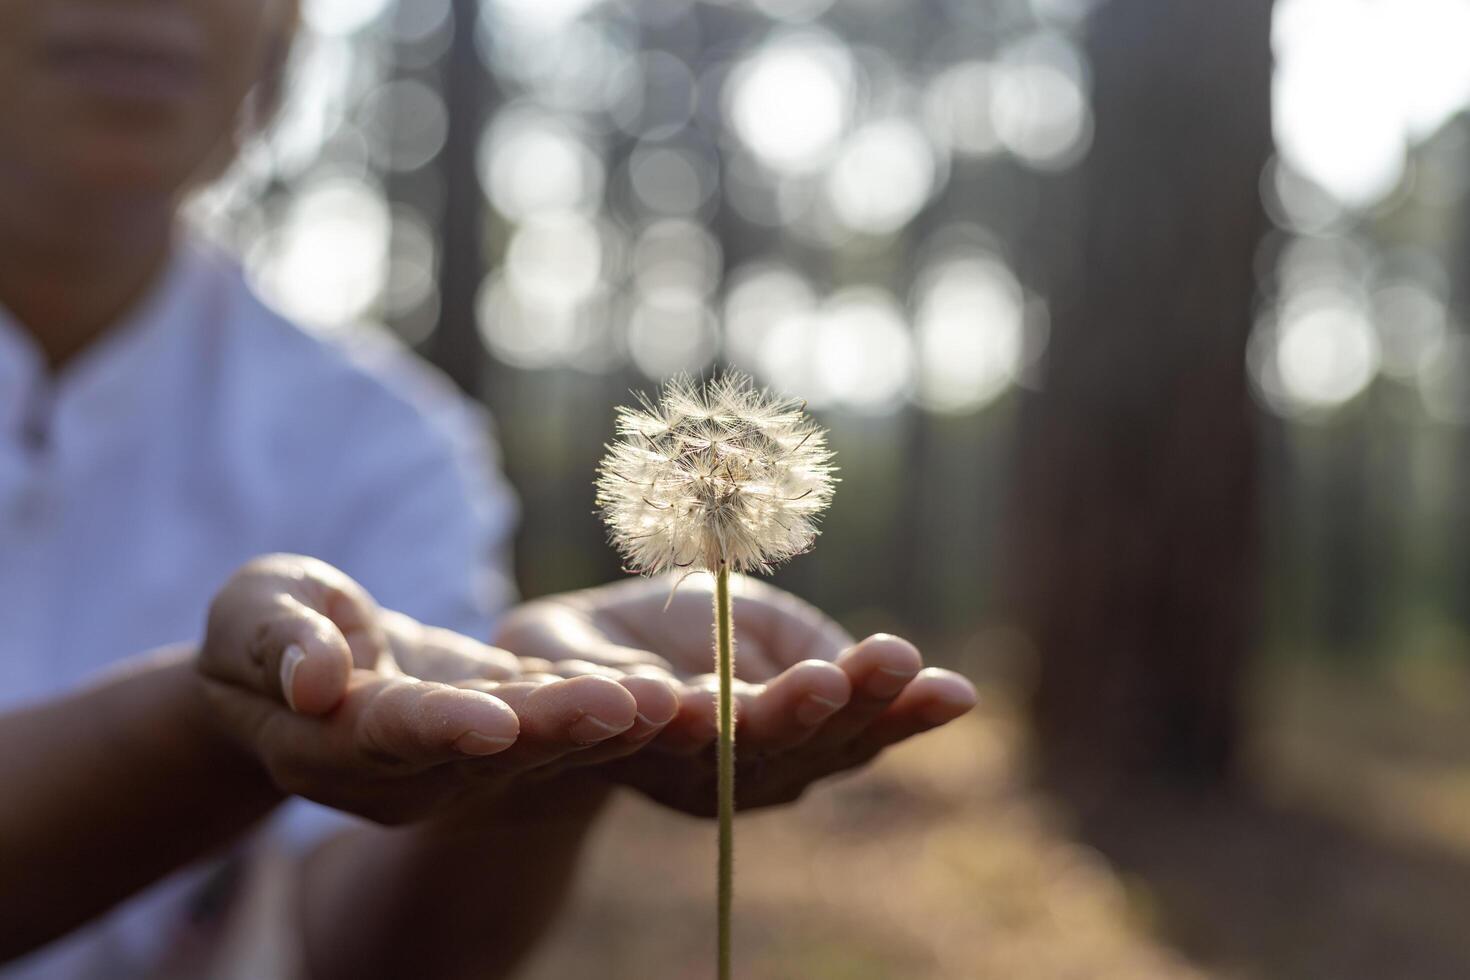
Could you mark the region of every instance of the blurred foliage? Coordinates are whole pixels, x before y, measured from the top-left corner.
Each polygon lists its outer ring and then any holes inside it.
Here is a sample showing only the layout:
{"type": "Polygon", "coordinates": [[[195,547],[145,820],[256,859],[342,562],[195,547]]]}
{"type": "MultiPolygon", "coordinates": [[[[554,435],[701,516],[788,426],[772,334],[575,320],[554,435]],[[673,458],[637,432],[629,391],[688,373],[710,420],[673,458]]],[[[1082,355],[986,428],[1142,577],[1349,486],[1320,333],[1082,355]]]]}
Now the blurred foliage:
{"type": "MultiPolygon", "coordinates": [[[[996,588],[1017,387],[1031,384],[1047,338],[1047,295],[1075,227],[1065,217],[1092,137],[1088,66],[1078,40],[1099,0],[659,0],[643,3],[590,0],[308,0],[288,104],[267,137],[252,145],[229,179],[195,202],[199,223],[240,250],[256,283],[289,314],[328,330],[379,324],[438,359],[492,408],[525,509],[519,575],[531,594],[588,583],[618,573],[591,509],[590,477],[617,403],[669,373],[737,365],[810,402],[831,430],[845,475],[821,547],[783,572],[783,581],[861,627],[874,623],[960,644],[999,612],[996,588]],[[473,222],[446,222],[448,182],[474,172],[473,222]],[[441,291],[450,254],[476,255],[475,287],[447,299],[441,291]],[[473,79],[471,110],[449,97],[453,77],[473,79]]],[[[1266,458],[1272,646],[1358,656],[1425,644],[1464,651],[1470,589],[1470,498],[1463,426],[1470,420],[1470,348],[1464,326],[1470,65],[1451,41],[1470,20],[1467,0],[1416,0],[1394,5],[1278,0],[1274,35],[1277,157],[1261,176],[1263,200],[1278,229],[1260,249],[1258,323],[1248,365],[1261,406],[1277,419],[1266,458]]]]}
{"type": "Polygon", "coordinates": [[[407,4],[308,2],[291,95],[274,129],[197,208],[202,223],[240,248],[258,285],[287,312],[315,325],[382,324],[441,359],[444,332],[470,333],[478,365],[445,364],[491,406],[525,510],[519,576],[530,594],[584,584],[618,572],[591,512],[591,470],[626,392],[677,372],[703,373],[733,363],[808,401],[831,431],[844,479],[820,549],[791,568],[783,581],[852,621],[938,636],[971,630],[986,612],[1011,422],[1007,394],[1042,353],[1047,330],[1043,275],[1028,286],[1019,268],[1038,198],[1084,156],[1090,132],[1086,66],[1072,36],[1087,5],[1074,1],[929,2],[914,10],[889,1],[765,0],[750,3],[422,2],[407,4]],[[443,210],[455,153],[473,153],[483,238],[465,245],[443,210]],[[456,250],[482,258],[473,311],[445,307],[439,287],[456,250]],[[469,76],[477,94],[472,145],[454,143],[453,84],[469,76]]]}
{"type": "MultiPolygon", "coordinates": [[[[195,202],[199,224],[239,249],[256,284],[287,313],[323,329],[389,329],[431,357],[490,407],[524,509],[517,571],[528,594],[590,584],[619,574],[592,507],[592,473],[620,402],[670,373],[736,365],[809,402],[831,433],[843,477],[817,550],[782,571],[780,581],[842,617],[851,628],[902,630],[987,685],[982,713],[801,804],[799,819],[753,816],[742,830],[742,963],[752,977],[1274,977],[1470,976],[1461,914],[1468,901],[1463,667],[1470,658],[1470,220],[1470,60],[1463,56],[1470,0],[1276,0],[1273,31],[1275,156],[1259,179],[1272,230],[1257,253],[1255,328],[1244,366],[1267,424],[1262,475],[1267,666],[1252,715],[1251,762],[1266,792],[1192,804],[1131,798],[1122,813],[1069,816],[1026,789],[1020,728],[1009,700],[1035,676],[1031,643],[999,623],[1018,403],[1047,351],[1050,300],[1082,233],[1078,191],[1093,137],[1091,70],[1079,40],[1106,0],[413,0],[310,0],[284,115],[223,183],[195,202]],[[1355,680],[1320,670],[1317,658],[1357,667],[1355,680]]],[[[622,800],[578,911],[547,950],[539,975],[690,976],[708,962],[706,829],[622,800]]]]}

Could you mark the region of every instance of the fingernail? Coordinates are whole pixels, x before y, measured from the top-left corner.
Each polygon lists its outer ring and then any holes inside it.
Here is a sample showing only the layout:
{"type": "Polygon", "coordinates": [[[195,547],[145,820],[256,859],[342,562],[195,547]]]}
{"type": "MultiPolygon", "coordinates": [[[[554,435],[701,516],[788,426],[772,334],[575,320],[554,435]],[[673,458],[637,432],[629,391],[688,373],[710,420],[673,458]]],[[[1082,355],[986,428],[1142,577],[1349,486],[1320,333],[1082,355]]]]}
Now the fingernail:
{"type": "Polygon", "coordinates": [[[821,723],[833,715],[841,708],[843,704],[815,695],[807,695],[795,710],[795,716],[800,723],[806,726],[814,726],[821,723]]]}
{"type": "Polygon", "coordinates": [[[481,732],[471,731],[459,737],[454,743],[455,749],[464,754],[474,756],[485,756],[502,751],[514,743],[515,738],[494,737],[481,732]]]}
{"type": "Polygon", "coordinates": [[[588,745],[602,741],[625,730],[630,726],[616,726],[603,721],[591,715],[585,715],[570,727],[568,733],[570,738],[579,744],[588,745]]]}
{"type": "Polygon", "coordinates": [[[297,710],[294,700],[294,678],[298,669],[305,658],[305,653],[299,646],[293,644],[284,650],[280,666],[280,675],[282,692],[287,705],[293,711],[297,710]]]}
{"type": "Polygon", "coordinates": [[[639,742],[651,739],[661,731],[663,724],[654,722],[644,716],[640,713],[635,724],[623,733],[625,738],[632,741],[639,742]]]}
{"type": "Polygon", "coordinates": [[[636,727],[641,729],[636,737],[640,739],[651,737],[659,732],[668,722],[656,722],[640,712],[636,714],[636,727]]]}
{"type": "Polygon", "coordinates": [[[892,697],[901,691],[915,676],[914,672],[909,670],[880,667],[872,672],[865,684],[865,691],[873,697],[892,697]]]}

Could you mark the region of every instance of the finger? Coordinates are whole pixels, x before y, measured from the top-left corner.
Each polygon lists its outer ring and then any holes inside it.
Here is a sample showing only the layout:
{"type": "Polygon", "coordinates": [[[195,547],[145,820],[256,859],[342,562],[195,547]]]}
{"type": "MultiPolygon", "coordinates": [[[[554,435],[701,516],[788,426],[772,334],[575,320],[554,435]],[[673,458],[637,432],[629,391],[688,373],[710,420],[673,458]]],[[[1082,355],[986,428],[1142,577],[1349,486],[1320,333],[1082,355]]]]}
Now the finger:
{"type": "Polygon", "coordinates": [[[567,755],[553,763],[538,770],[538,775],[553,776],[569,769],[601,765],[637,752],[655,738],[677,714],[679,707],[678,695],[671,679],[646,676],[625,676],[618,681],[634,696],[637,705],[634,724],[625,731],[600,743],[567,755]]]}
{"type": "MultiPolygon", "coordinates": [[[[694,574],[670,594],[675,576],[666,576],[646,582],[620,583],[600,590],[614,600],[600,606],[604,614],[617,628],[617,633],[658,651],[683,651],[692,639],[707,651],[710,632],[710,602],[713,597],[713,579],[705,574],[694,574]]],[[[785,638],[782,658],[771,657],[769,649],[781,624],[810,624],[824,618],[811,606],[787,593],[747,576],[735,576],[731,581],[732,600],[735,605],[735,676],[755,682],[768,681],[801,658],[791,654],[793,641],[785,638]]],[[[832,659],[840,644],[824,660],[832,659]]],[[[810,636],[803,635],[803,645],[810,641],[810,636]]]]}
{"type": "Polygon", "coordinates": [[[546,672],[559,677],[566,678],[578,676],[591,675],[601,676],[616,680],[623,676],[621,671],[607,665],[581,660],[566,660],[547,664],[546,672]]]}
{"type": "Polygon", "coordinates": [[[635,698],[635,723],[619,737],[630,742],[641,743],[653,737],[675,718],[679,710],[679,694],[672,679],[646,675],[623,676],[617,680],[635,698]]]}
{"type": "Polygon", "coordinates": [[[848,703],[851,693],[848,677],[840,667],[828,662],[809,660],[790,667],[762,689],[749,704],[742,718],[739,733],[740,744],[765,751],[782,750],[805,741],[825,722],[848,703]]]}
{"type": "Polygon", "coordinates": [[[835,665],[843,671],[851,686],[852,696],[844,708],[833,715],[809,741],[810,746],[817,748],[844,745],[884,713],[922,669],[922,658],[916,648],[906,640],[886,634],[876,634],[842,652],[835,665]]]}
{"type": "Polygon", "coordinates": [[[265,695],[305,713],[320,714],[334,707],[342,698],[353,663],[371,667],[386,645],[376,621],[377,606],[363,588],[337,569],[317,560],[295,555],[266,555],[248,562],[236,572],[210,605],[205,641],[198,660],[203,674],[265,695]],[[341,663],[340,651],[347,650],[347,663],[341,663]]]}
{"type": "Polygon", "coordinates": [[[516,741],[521,727],[516,712],[500,698],[484,692],[403,678],[365,680],[361,691],[350,692],[344,707],[359,749],[370,759],[388,766],[419,769],[471,756],[484,756],[506,752],[516,741]]]}
{"type": "Polygon", "coordinates": [[[280,592],[256,593],[244,599],[240,593],[223,594],[212,609],[200,658],[200,669],[208,676],[266,696],[304,714],[323,714],[337,705],[345,694],[354,657],[343,632],[326,616],[293,597],[280,592]],[[221,600],[233,604],[227,612],[218,607],[221,600]]]}
{"type": "Polygon", "coordinates": [[[485,645],[471,638],[447,629],[424,626],[399,613],[384,613],[397,662],[404,672],[419,679],[450,683],[470,679],[509,680],[517,678],[521,672],[521,664],[515,656],[507,651],[485,645]]]}
{"type": "MultiPolygon", "coordinates": [[[[656,745],[662,750],[683,756],[696,754],[710,745],[718,737],[718,677],[712,673],[691,678],[679,684],[679,710],[656,739],[656,745]]],[[[759,694],[761,688],[736,678],[732,687],[735,700],[735,718],[738,726],[759,694]]]]}
{"type": "Polygon", "coordinates": [[[381,610],[364,588],[334,567],[313,559],[302,559],[304,571],[298,596],[307,605],[322,612],[333,622],[345,638],[352,653],[354,667],[372,670],[390,648],[380,617],[381,610]]]}
{"type": "Polygon", "coordinates": [[[745,579],[736,594],[734,614],[737,624],[743,624],[759,642],[764,653],[778,671],[807,659],[834,661],[839,653],[853,644],[853,638],[837,623],[816,607],[792,594],[753,579],[745,579]]]}
{"type": "Polygon", "coordinates": [[[487,682],[486,686],[514,710],[521,722],[517,744],[496,760],[496,768],[503,771],[522,772],[546,765],[566,755],[603,742],[626,731],[635,724],[638,704],[635,696],[623,685],[603,677],[588,675],[565,679],[499,683],[487,682]]]}
{"type": "Polygon", "coordinates": [[[860,762],[870,758],[886,747],[959,718],[974,708],[978,701],[976,689],[970,681],[957,673],[939,668],[924,668],[886,710],[853,741],[850,755],[860,762]]]}

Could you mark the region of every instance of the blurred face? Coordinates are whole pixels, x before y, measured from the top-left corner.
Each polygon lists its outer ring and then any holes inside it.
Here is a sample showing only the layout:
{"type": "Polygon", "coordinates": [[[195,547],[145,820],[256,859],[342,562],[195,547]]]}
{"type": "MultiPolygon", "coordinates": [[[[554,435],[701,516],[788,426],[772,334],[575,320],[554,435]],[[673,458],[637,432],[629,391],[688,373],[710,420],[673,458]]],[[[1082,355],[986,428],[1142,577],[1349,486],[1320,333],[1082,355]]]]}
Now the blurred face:
{"type": "Polygon", "coordinates": [[[0,0],[0,185],[8,192],[31,193],[45,186],[81,193],[176,193],[223,151],[238,125],[241,104],[279,50],[288,20],[289,0],[0,0]]]}

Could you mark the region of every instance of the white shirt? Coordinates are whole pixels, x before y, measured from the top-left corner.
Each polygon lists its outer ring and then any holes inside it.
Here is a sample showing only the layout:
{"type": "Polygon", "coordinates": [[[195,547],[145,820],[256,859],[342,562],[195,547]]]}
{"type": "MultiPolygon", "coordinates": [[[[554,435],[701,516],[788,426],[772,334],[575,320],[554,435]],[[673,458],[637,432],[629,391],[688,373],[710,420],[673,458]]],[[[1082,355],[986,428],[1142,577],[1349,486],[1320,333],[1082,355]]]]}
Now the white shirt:
{"type": "MultiPolygon", "coordinates": [[[[198,244],[182,243],[166,274],[137,311],[53,377],[31,339],[0,309],[0,710],[64,692],[118,659],[171,643],[199,639],[209,601],[234,568],[256,554],[283,550],[317,556],[355,577],[385,606],[473,636],[487,637],[493,616],[513,597],[506,553],[515,515],[514,499],[499,473],[486,419],[442,379],[384,338],[349,352],[288,323],[253,296],[234,263],[198,244]]],[[[208,872],[195,867],[159,884],[83,929],[0,971],[0,976],[60,978],[144,976],[166,943],[169,924],[208,872]]]]}

